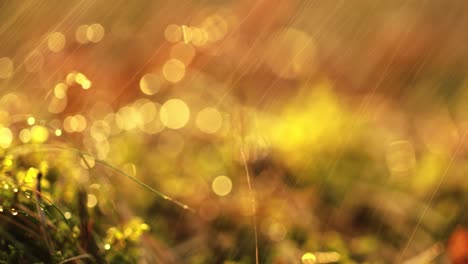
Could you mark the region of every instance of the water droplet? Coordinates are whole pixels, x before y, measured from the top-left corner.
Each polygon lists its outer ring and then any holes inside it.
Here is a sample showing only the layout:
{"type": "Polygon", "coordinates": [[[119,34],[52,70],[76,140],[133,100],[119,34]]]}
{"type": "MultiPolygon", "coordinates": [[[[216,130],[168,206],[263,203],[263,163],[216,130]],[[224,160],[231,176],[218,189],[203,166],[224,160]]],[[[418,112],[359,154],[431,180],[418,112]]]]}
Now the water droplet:
{"type": "Polygon", "coordinates": [[[64,215],[66,219],[70,219],[72,216],[73,215],[69,212],[65,212],[64,215]]]}
{"type": "Polygon", "coordinates": [[[3,212],[3,206],[0,206],[0,212],[3,212]]]}
{"type": "Polygon", "coordinates": [[[14,216],[18,215],[18,211],[16,209],[12,208],[11,210],[11,214],[14,216]]]}

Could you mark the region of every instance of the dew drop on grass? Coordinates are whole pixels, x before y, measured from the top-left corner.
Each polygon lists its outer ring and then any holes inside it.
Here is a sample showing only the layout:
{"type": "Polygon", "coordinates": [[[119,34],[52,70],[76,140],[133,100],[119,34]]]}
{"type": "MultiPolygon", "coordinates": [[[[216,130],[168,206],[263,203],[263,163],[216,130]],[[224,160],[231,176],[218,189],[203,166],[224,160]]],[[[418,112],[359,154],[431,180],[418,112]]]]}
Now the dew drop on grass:
{"type": "Polygon", "coordinates": [[[69,212],[65,212],[64,215],[66,219],[70,219],[72,216],[73,215],[69,212]]]}
{"type": "Polygon", "coordinates": [[[14,216],[18,215],[18,211],[14,208],[11,209],[11,214],[14,216]]]}

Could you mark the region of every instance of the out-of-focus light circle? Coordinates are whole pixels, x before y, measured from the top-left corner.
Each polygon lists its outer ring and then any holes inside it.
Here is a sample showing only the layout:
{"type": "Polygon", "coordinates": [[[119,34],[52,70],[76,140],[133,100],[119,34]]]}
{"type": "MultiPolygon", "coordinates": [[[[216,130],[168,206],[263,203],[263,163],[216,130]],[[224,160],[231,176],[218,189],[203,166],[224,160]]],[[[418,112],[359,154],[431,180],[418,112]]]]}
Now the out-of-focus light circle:
{"type": "Polygon", "coordinates": [[[117,113],[116,118],[115,120],[117,125],[121,130],[125,130],[129,131],[136,128],[138,126],[140,126],[143,120],[142,116],[136,107],[135,107],[129,105],[122,107],[117,113]]]}
{"type": "Polygon", "coordinates": [[[81,25],[76,29],[75,36],[77,42],[81,44],[84,44],[89,42],[89,38],[88,40],[87,34],[89,26],[87,25],[81,25]]]}
{"type": "Polygon", "coordinates": [[[204,29],[198,28],[191,27],[191,43],[196,46],[198,47],[202,46],[206,44],[208,40],[208,36],[207,32],[204,29]]]}
{"type": "Polygon", "coordinates": [[[77,132],[81,132],[85,130],[87,125],[86,119],[84,116],[80,115],[77,115],[73,116],[69,116],[64,119],[63,126],[66,132],[67,131],[69,133],[77,132]]]}
{"type": "Polygon", "coordinates": [[[149,123],[156,119],[157,113],[157,107],[155,103],[151,102],[147,102],[142,105],[138,107],[138,111],[139,110],[142,117],[142,121],[143,121],[140,125],[140,129],[142,129],[144,125],[149,123]]]}
{"type": "Polygon", "coordinates": [[[26,143],[28,143],[31,139],[31,134],[29,129],[22,129],[19,134],[19,138],[21,142],[26,143]]]}
{"type": "Polygon", "coordinates": [[[84,131],[85,130],[87,125],[86,118],[82,115],[75,115],[73,119],[72,120],[71,126],[73,127],[75,131],[80,132],[84,131]]]}
{"type": "Polygon", "coordinates": [[[315,70],[316,58],[315,60],[316,49],[314,40],[306,33],[300,30],[292,28],[286,28],[273,33],[267,43],[265,51],[265,62],[276,75],[285,79],[295,79],[310,75],[315,70]]]}
{"type": "Polygon", "coordinates": [[[49,35],[48,38],[47,42],[49,50],[50,50],[53,52],[58,52],[62,51],[65,46],[66,42],[66,40],[65,35],[60,32],[54,32],[49,35]]]}
{"type": "Polygon", "coordinates": [[[32,125],[31,126],[35,124],[36,120],[35,118],[31,116],[32,117],[28,117],[27,121],[28,125],[32,125]]]}
{"type": "Polygon", "coordinates": [[[91,42],[96,43],[100,41],[104,38],[105,31],[104,27],[100,24],[93,24],[88,27],[87,28],[86,35],[87,39],[91,42]]]}
{"type": "Polygon", "coordinates": [[[185,67],[184,63],[179,60],[175,59],[169,59],[163,66],[162,72],[166,80],[173,83],[176,83],[183,79],[185,75],[185,67]]]}
{"type": "Polygon", "coordinates": [[[96,196],[92,194],[88,194],[87,197],[87,206],[88,208],[92,208],[96,206],[98,201],[96,196]]]}
{"type": "Polygon", "coordinates": [[[190,112],[189,108],[185,102],[179,99],[170,99],[163,104],[160,110],[160,119],[163,124],[167,127],[173,129],[179,129],[183,127],[188,123],[190,116],[190,112]]]}
{"type": "Polygon", "coordinates": [[[44,126],[36,125],[31,128],[31,141],[34,143],[42,143],[46,141],[47,141],[49,134],[48,130],[44,126]]]}
{"type": "Polygon", "coordinates": [[[66,83],[69,85],[73,85],[75,82],[75,80],[77,73],[76,71],[71,71],[73,72],[68,73],[66,77],[66,83]]]}
{"type": "Polygon", "coordinates": [[[0,147],[3,148],[8,148],[11,144],[13,139],[13,135],[10,129],[6,127],[0,127],[0,147]]]}
{"type": "Polygon", "coordinates": [[[60,129],[56,129],[54,133],[55,133],[56,136],[61,136],[62,134],[62,130],[60,129]]]}
{"type": "Polygon", "coordinates": [[[92,138],[98,142],[101,142],[107,140],[111,132],[111,128],[109,124],[107,122],[100,120],[98,121],[96,121],[91,125],[90,130],[90,134],[92,138]]]}
{"type": "Polygon", "coordinates": [[[201,27],[207,34],[210,41],[215,42],[221,40],[227,34],[228,30],[228,25],[224,18],[222,16],[218,15],[212,15],[204,20],[201,27]]]}
{"type": "Polygon", "coordinates": [[[26,71],[31,72],[38,72],[42,67],[44,63],[44,59],[42,54],[38,51],[33,51],[25,58],[24,63],[24,64],[26,71]]]}
{"type": "Polygon", "coordinates": [[[64,215],[66,219],[71,219],[72,215],[70,212],[65,212],[64,215]]]}
{"type": "Polygon", "coordinates": [[[167,26],[164,32],[164,35],[167,41],[174,43],[175,43],[181,40],[182,38],[182,30],[180,26],[173,24],[167,26]]]}
{"type": "Polygon", "coordinates": [[[219,196],[225,196],[229,194],[231,192],[232,188],[232,182],[230,178],[226,176],[219,176],[215,178],[212,183],[212,189],[215,194],[219,196]]]}
{"type": "Polygon", "coordinates": [[[316,256],[312,253],[308,252],[309,253],[305,253],[302,257],[302,263],[305,264],[315,264],[317,260],[316,256]]]}
{"type": "Polygon", "coordinates": [[[10,78],[13,74],[14,68],[13,62],[9,58],[5,57],[1,57],[3,58],[0,58],[0,79],[6,79],[10,78]]]}
{"type": "Polygon", "coordinates": [[[208,107],[203,109],[197,114],[196,120],[196,124],[198,128],[202,131],[206,133],[213,133],[217,132],[220,128],[222,124],[222,117],[219,111],[215,108],[208,107]]]}
{"type": "Polygon", "coordinates": [[[50,102],[48,107],[48,111],[51,113],[56,113],[54,114],[60,113],[66,108],[68,101],[67,97],[66,96],[62,98],[53,97],[50,102]]]}
{"type": "Polygon", "coordinates": [[[163,78],[156,74],[152,73],[148,73],[143,76],[140,81],[140,88],[141,92],[147,95],[153,95],[157,93],[160,89],[164,81],[163,78]]]}
{"type": "Polygon", "coordinates": [[[68,87],[66,84],[62,83],[58,83],[54,88],[54,94],[58,99],[62,99],[66,97],[66,94],[68,87]]]}
{"type": "Polygon", "coordinates": [[[195,48],[190,44],[187,44],[183,42],[179,42],[172,47],[170,53],[171,58],[179,60],[185,64],[185,65],[189,65],[191,63],[195,56],[196,52],[195,48]]]}
{"type": "Polygon", "coordinates": [[[84,80],[81,85],[82,85],[82,88],[86,90],[90,88],[91,88],[91,81],[89,80],[84,80]]]}

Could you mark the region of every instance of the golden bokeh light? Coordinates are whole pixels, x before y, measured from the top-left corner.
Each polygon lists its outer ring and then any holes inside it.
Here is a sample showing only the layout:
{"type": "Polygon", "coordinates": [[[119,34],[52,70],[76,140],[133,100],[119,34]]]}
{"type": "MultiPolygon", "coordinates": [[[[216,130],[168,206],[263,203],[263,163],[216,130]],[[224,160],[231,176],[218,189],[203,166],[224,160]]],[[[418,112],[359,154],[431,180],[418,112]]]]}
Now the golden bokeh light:
{"type": "Polygon", "coordinates": [[[58,52],[62,51],[65,46],[66,42],[66,39],[63,33],[59,32],[53,32],[55,33],[51,33],[48,37],[47,44],[50,51],[54,52],[58,52]]]}
{"type": "Polygon", "coordinates": [[[82,84],[82,88],[86,90],[87,89],[91,88],[91,81],[89,80],[84,80],[82,84]]]}
{"type": "Polygon", "coordinates": [[[226,176],[218,176],[213,180],[212,185],[212,189],[215,194],[219,196],[225,196],[229,194],[231,192],[232,188],[232,182],[230,178],[226,176]]]}
{"type": "Polygon", "coordinates": [[[157,93],[160,89],[164,82],[164,79],[160,76],[156,74],[152,73],[148,73],[143,76],[140,81],[140,89],[143,94],[149,95],[153,95],[157,93]]]}
{"type": "Polygon", "coordinates": [[[75,83],[75,80],[77,73],[76,71],[71,71],[73,72],[68,73],[66,77],[66,84],[71,86],[72,85],[75,83]]]}
{"type": "Polygon", "coordinates": [[[85,130],[87,125],[86,119],[83,115],[77,114],[79,115],[69,116],[68,116],[64,119],[63,126],[66,132],[70,133],[77,132],[81,132],[85,130]]]}
{"type": "Polygon", "coordinates": [[[96,206],[98,202],[97,197],[93,194],[88,194],[87,197],[87,207],[90,208],[94,208],[96,206]]]}
{"type": "Polygon", "coordinates": [[[183,79],[185,75],[185,67],[184,63],[179,60],[175,59],[169,59],[163,66],[162,71],[164,76],[167,81],[174,83],[176,83],[183,79]]]}
{"type": "Polygon", "coordinates": [[[31,128],[31,142],[36,143],[42,143],[48,140],[49,133],[46,127],[40,125],[36,125],[31,128]]]}
{"type": "Polygon", "coordinates": [[[90,134],[95,141],[100,142],[107,140],[111,132],[111,128],[109,124],[107,122],[100,120],[94,122],[93,123],[90,128],[90,134]]]}
{"type": "Polygon", "coordinates": [[[127,105],[121,108],[120,108],[115,117],[115,120],[117,125],[121,130],[125,130],[129,131],[138,127],[143,122],[143,118],[141,114],[135,107],[127,105]]]}
{"type": "Polygon", "coordinates": [[[79,26],[76,30],[75,35],[75,37],[76,41],[81,44],[85,44],[89,42],[88,35],[87,37],[89,25],[85,25],[87,24],[79,26]]]}
{"type": "Polygon", "coordinates": [[[195,121],[198,128],[203,132],[208,133],[210,134],[215,133],[221,128],[223,120],[221,115],[219,111],[215,108],[209,107],[203,109],[197,114],[196,119],[195,121]]]}
{"type": "Polygon", "coordinates": [[[173,24],[171,24],[167,26],[164,32],[164,35],[167,41],[174,43],[175,43],[181,40],[182,38],[182,29],[180,26],[173,24]]]}
{"type": "Polygon", "coordinates": [[[316,67],[316,60],[315,56],[316,52],[315,41],[306,33],[300,30],[293,28],[285,28],[272,34],[267,43],[265,53],[265,62],[276,75],[285,79],[296,79],[313,73],[316,67]]]}
{"type": "Polygon", "coordinates": [[[54,94],[58,99],[62,99],[66,97],[67,89],[68,91],[68,86],[66,84],[62,83],[58,83],[54,88],[54,94]]]}
{"type": "Polygon", "coordinates": [[[14,65],[11,59],[7,57],[4,57],[0,58],[0,79],[6,79],[10,78],[13,74],[14,69],[14,65]]]}
{"type": "Polygon", "coordinates": [[[286,227],[283,224],[276,220],[272,219],[267,219],[262,222],[261,227],[262,232],[266,235],[273,241],[281,241],[285,238],[287,231],[286,227]]]}
{"type": "Polygon", "coordinates": [[[228,25],[226,21],[222,16],[216,14],[206,18],[201,25],[201,27],[207,34],[209,41],[214,42],[218,41],[224,38],[226,35],[228,31],[228,25]]]}
{"type": "Polygon", "coordinates": [[[100,24],[96,23],[89,26],[86,31],[86,38],[91,42],[95,43],[99,42],[104,38],[105,32],[105,28],[100,24]]]}
{"type": "Polygon", "coordinates": [[[82,86],[82,88],[86,90],[90,88],[91,86],[91,81],[82,73],[79,72],[74,75],[75,82],[82,86]]]}
{"type": "Polygon", "coordinates": [[[19,134],[19,138],[22,143],[29,143],[31,139],[31,133],[29,129],[22,129],[19,134]]]}
{"type": "Polygon", "coordinates": [[[309,252],[305,253],[302,257],[302,263],[305,264],[313,264],[317,263],[317,259],[315,255],[312,253],[309,252]]]}
{"type": "Polygon", "coordinates": [[[55,95],[51,100],[48,106],[48,111],[55,114],[60,113],[65,110],[66,106],[67,106],[68,100],[66,96],[62,98],[57,98],[55,95]]]}
{"type": "Polygon", "coordinates": [[[33,117],[31,116],[27,118],[27,124],[31,126],[35,124],[36,123],[36,119],[33,117]]]}
{"type": "Polygon", "coordinates": [[[173,129],[179,129],[183,127],[188,123],[190,116],[190,110],[186,103],[179,99],[170,99],[163,104],[160,110],[160,119],[163,124],[167,127],[173,129]]]}
{"type": "Polygon", "coordinates": [[[195,48],[190,44],[185,43],[183,42],[179,42],[172,47],[170,52],[171,58],[176,59],[180,61],[186,65],[188,65],[191,63],[195,56],[196,52],[195,48]]]}
{"type": "Polygon", "coordinates": [[[11,144],[13,140],[13,135],[10,129],[6,127],[0,127],[0,147],[5,149],[9,147],[11,144]]]}
{"type": "Polygon", "coordinates": [[[208,41],[208,34],[204,29],[195,27],[191,27],[191,43],[195,46],[199,47],[205,45],[208,41]]]}

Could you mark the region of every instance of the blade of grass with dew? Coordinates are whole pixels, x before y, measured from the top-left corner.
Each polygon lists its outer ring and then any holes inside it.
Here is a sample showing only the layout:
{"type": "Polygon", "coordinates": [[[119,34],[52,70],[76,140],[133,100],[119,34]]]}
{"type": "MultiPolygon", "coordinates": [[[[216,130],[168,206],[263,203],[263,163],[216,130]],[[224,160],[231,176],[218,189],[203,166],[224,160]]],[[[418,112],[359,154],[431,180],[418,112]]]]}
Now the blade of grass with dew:
{"type": "MultiPolygon", "coordinates": [[[[159,191],[139,180],[135,177],[128,174],[105,161],[99,159],[95,159],[95,162],[100,164],[105,167],[110,169],[128,178],[142,187],[166,200],[170,201],[180,207],[193,213],[196,211],[189,206],[159,191]]],[[[84,159],[84,155],[89,156],[94,158],[94,156],[83,151],[77,148],[67,147],[58,145],[48,144],[42,144],[41,147],[45,148],[63,150],[76,152],[80,157],[84,159]]],[[[16,151],[20,152],[21,147],[27,148],[33,146],[37,147],[36,145],[30,144],[25,144],[9,149],[8,154],[12,154],[16,151]]],[[[29,148],[27,152],[37,152],[41,150],[29,148]]],[[[85,164],[87,163],[85,160],[85,164]]],[[[89,164],[86,165],[89,166],[89,164]]]]}

